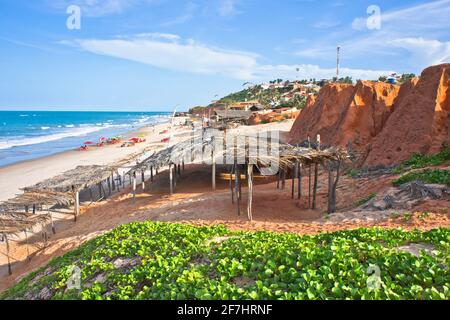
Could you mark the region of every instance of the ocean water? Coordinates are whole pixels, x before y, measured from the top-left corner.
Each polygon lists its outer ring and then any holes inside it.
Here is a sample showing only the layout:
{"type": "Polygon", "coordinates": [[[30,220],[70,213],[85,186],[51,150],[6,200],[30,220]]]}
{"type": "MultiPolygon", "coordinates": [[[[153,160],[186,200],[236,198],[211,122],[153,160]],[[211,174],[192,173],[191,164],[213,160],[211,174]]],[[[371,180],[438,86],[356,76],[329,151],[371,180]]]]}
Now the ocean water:
{"type": "Polygon", "coordinates": [[[85,141],[97,142],[102,137],[111,137],[131,131],[147,125],[168,121],[169,113],[161,112],[71,112],[17,111],[0,111],[0,167],[17,162],[42,157],[77,148],[85,141]]]}

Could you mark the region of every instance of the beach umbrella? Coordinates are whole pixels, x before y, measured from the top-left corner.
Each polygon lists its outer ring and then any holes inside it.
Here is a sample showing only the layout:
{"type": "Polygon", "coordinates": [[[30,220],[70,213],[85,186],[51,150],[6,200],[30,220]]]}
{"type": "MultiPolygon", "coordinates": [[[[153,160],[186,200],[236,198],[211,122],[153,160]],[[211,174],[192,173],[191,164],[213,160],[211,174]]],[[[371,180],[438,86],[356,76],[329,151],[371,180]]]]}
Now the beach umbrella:
{"type": "Polygon", "coordinates": [[[105,137],[101,137],[100,140],[100,141],[104,141],[109,140],[105,137]]]}
{"type": "Polygon", "coordinates": [[[131,141],[139,141],[139,138],[134,137],[129,140],[131,141]]]}
{"type": "Polygon", "coordinates": [[[92,145],[95,143],[91,141],[86,141],[82,144],[87,145],[92,145]]]}

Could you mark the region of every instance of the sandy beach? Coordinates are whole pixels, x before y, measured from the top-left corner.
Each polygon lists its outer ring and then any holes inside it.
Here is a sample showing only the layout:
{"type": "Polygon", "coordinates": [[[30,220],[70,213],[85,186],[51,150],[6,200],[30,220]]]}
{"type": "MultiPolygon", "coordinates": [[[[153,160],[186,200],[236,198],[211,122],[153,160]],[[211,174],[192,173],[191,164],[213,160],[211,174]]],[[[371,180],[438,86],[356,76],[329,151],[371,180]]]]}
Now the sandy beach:
{"type": "MultiPolygon", "coordinates": [[[[168,120],[167,122],[144,127],[124,135],[125,140],[137,135],[145,135],[146,142],[139,143],[132,147],[120,147],[120,144],[116,145],[107,145],[103,147],[90,147],[88,151],[80,151],[76,150],[68,151],[45,157],[0,167],[0,202],[14,197],[16,194],[21,193],[20,188],[32,185],[57,175],[81,165],[107,165],[121,160],[130,156],[143,154],[147,150],[162,148],[167,144],[160,141],[164,138],[168,138],[171,133],[161,134],[162,131],[171,130],[172,123],[168,120]]],[[[174,124],[178,124],[184,122],[185,118],[175,118],[174,124]]],[[[84,141],[80,137],[80,145],[84,141]]]]}

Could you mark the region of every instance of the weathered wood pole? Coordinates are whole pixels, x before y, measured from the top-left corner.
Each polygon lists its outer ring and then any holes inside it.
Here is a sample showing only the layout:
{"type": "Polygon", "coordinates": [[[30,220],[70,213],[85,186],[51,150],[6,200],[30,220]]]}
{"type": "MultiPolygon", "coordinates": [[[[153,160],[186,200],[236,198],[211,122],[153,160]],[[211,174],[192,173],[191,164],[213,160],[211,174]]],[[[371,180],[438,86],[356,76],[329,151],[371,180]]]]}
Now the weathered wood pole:
{"type": "Polygon", "coordinates": [[[332,196],[333,190],[332,192],[333,186],[333,184],[334,180],[332,167],[333,166],[329,165],[328,170],[328,190],[327,213],[330,214],[332,209],[331,198],[332,200],[332,196]]]}
{"type": "Polygon", "coordinates": [[[141,177],[142,189],[144,192],[145,188],[145,170],[144,168],[141,172],[141,177]]]}
{"type": "Polygon", "coordinates": [[[229,188],[230,186],[231,194],[232,202],[234,205],[234,196],[233,179],[233,173],[235,169],[234,170],[235,166],[236,165],[232,165],[230,173],[229,188]]]}
{"type": "Polygon", "coordinates": [[[311,168],[311,163],[309,166],[309,176],[308,181],[309,185],[308,200],[308,209],[312,208],[311,207],[311,195],[312,183],[311,179],[312,175],[311,168]]]}
{"type": "Polygon", "coordinates": [[[338,160],[336,174],[336,178],[332,184],[331,189],[329,192],[329,204],[328,213],[334,213],[336,210],[336,194],[337,186],[339,181],[340,175],[340,168],[341,162],[339,161],[338,160]]]}
{"type": "Polygon", "coordinates": [[[12,275],[12,272],[10,258],[10,248],[9,244],[8,237],[7,235],[4,235],[4,239],[6,243],[7,255],[8,271],[9,275],[12,275]]]}
{"type": "Polygon", "coordinates": [[[116,189],[116,185],[114,175],[114,171],[111,175],[112,190],[115,191],[116,189]]]}
{"type": "Polygon", "coordinates": [[[182,165],[178,164],[178,176],[181,177],[181,166],[182,165]]]}
{"type": "Polygon", "coordinates": [[[80,212],[80,207],[79,192],[77,189],[75,192],[75,201],[74,216],[74,220],[76,223],[77,219],[77,218],[80,212]]]}
{"type": "Polygon", "coordinates": [[[150,169],[151,179],[152,184],[154,180],[153,167],[152,165],[150,169]]]}
{"type": "Polygon", "coordinates": [[[35,214],[36,212],[36,206],[37,205],[33,204],[32,209],[32,213],[35,214]]]}
{"type": "Polygon", "coordinates": [[[252,214],[252,210],[253,190],[253,164],[248,164],[247,168],[248,184],[248,203],[247,212],[249,221],[252,221],[253,219],[252,214]]]}
{"type": "Polygon", "coordinates": [[[238,216],[240,216],[240,200],[241,198],[239,190],[240,190],[240,173],[239,166],[240,165],[236,164],[235,169],[235,189],[237,204],[237,208],[238,216]]]}
{"type": "Polygon", "coordinates": [[[102,194],[102,190],[101,183],[99,183],[97,184],[99,195],[99,200],[103,198],[102,194]]]}
{"type": "Polygon", "coordinates": [[[108,191],[108,195],[111,196],[112,192],[110,177],[107,178],[108,191]]]}
{"type": "Polygon", "coordinates": [[[183,158],[182,163],[182,169],[184,172],[185,168],[185,162],[183,158]]]}
{"type": "Polygon", "coordinates": [[[298,164],[298,199],[300,200],[302,196],[302,165],[300,161],[298,164]]]}
{"type": "Polygon", "coordinates": [[[212,160],[212,190],[215,191],[216,189],[216,162],[214,149],[213,149],[211,154],[212,160]]]}
{"type": "Polygon", "coordinates": [[[277,175],[277,189],[280,189],[280,185],[281,175],[282,170],[280,167],[277,175]]]}
{"type": "MultiPolygon", "coordinates": [[[[132,175],[132,186],[133,198],[133,202],[135,202],[136,196],[136,189],[137,183],[136,174],[135,170],[132,175]]],[[[131,175],[130,176],[131,178],[131,175]]]]}
{"type": "Polygon", "coordinates": [[[319,166],[316,162],[315,166],[314,175],[314,181],[313,196],[313,200],[312,209],[315,210],[316,208],[316,198],[317,194],[318,178],[318,170],[319,166]]]}
{"type": "Polygon", "coordinates": [[[172,164],[169,164],[169,178],[170,190],[170,194],[172,195],[174,191],[173,182],[173,177],[172,164]]]}
{"type": "Polygon", "coordinates": [[[29,207],[27,204],[25,207],[25,212],[28,213],[29,211],[29,207]]]}
{"type": "Polygon", "coordinates": [[[298,161],[297,161],[294,166],[294,171],[291,178],[292,182],[291,198],[294,199],[295,189],[295,179],[297,178],[298,174],[298,161]]]}

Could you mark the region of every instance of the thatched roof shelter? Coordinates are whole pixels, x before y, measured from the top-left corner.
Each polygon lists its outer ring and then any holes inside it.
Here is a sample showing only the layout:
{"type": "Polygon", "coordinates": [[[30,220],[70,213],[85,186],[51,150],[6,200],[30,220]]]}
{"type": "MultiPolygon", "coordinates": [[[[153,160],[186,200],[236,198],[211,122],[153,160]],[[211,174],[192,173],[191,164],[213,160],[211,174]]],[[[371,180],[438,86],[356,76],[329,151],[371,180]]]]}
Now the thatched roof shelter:
{"type": "Polygon", "coordinates": [[[52,178],[43,181],[38,183],[33,186],[24,188],[23,191],[28,191],[39,192],[43,190],[49,190],[63,193],[77,191],[97,184],[105,180],[111,176],[113,170],[111,167],[107,166],[89,165],[91,166],[79,166],[74,169],[65,172],[52,178]]]}

